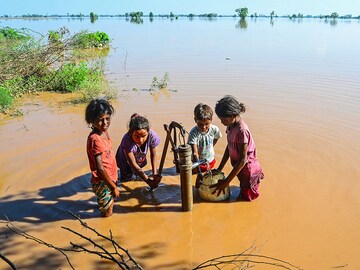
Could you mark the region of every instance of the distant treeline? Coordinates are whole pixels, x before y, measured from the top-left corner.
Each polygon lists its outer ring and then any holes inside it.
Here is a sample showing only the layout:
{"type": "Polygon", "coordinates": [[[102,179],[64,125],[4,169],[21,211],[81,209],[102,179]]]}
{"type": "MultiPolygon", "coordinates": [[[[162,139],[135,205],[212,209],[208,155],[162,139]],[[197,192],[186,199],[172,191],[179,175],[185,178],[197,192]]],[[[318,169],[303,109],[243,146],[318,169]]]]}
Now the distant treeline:
{"type": "MultiPolygon", "coordinates": [[[[0,18],[56,18],[91,18],[95,16],[98,17],[119,17],[132,18],[135,13],[138,17],[147,17],[152,18],[156,17],[161,18],[169,18],[176,19],[180,17],[186,17],[190,18],[197,17],[205,17],[209,18],[224,17],[238,17],[238,14],[228,15],[218,15],[217,13],[195,14],[190,13],[186,15],[182,14],[176,15],[171,12],[168,14],[161,14],[155,15],[151,12],[147,15],[140,12],[132,12],[123,14],[111,15],[108,14],[104,15],[96,15],[92,11],[89,15],[81,14],[83,13],[75,14],[71,14],[67,13],[66,15],[53,14],[53,15],[27,14],[18,16],[4,15],[0,16],[0,18]]],[[[276,15],[273,11],[269,15],[254,13],[245,17],[256,18],[306,18],[335,19],[360,19],[360,15],[356,16],[352,16],[351,14],[342,15],[338,15],[338,13],[334,12],[328,15],[320,14],[322,15],[306,15],[299,13],[295,14],[281,15],[276,15]]]]}

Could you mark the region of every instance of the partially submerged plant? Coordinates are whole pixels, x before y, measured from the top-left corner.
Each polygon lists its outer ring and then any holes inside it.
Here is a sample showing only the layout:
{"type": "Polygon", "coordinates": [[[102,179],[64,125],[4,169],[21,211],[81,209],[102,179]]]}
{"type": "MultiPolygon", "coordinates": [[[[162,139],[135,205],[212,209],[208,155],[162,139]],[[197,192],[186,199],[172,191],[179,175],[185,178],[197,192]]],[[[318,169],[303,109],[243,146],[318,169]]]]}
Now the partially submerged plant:
{"type": "Polygon", "coordinates": [[[166,71],[161,79],[159,81],[157,77],[153,77],[153,79],[151,85],[150,91],[154,91],[159,90],[166,88],[167,88],[168,83],[169,79],[169,75],[166,71]]]}

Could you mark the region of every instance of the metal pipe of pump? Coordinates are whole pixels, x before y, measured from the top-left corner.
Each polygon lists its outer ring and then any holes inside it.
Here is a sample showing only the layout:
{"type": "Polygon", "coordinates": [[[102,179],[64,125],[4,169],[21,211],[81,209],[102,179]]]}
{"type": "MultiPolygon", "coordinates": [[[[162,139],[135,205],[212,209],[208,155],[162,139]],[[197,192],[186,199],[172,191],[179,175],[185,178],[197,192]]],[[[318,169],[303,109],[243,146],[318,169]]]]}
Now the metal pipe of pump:
{"type": "Polygon", "coordinates": [[[187,211],[192,211],[193,203],[192,180],[192,163],[191,159],[192,151],[190,145],[180,145],[178,148],[179,160],[180,178],[181,188],[181,192],[182,210],[186,212],[187,211]]]}

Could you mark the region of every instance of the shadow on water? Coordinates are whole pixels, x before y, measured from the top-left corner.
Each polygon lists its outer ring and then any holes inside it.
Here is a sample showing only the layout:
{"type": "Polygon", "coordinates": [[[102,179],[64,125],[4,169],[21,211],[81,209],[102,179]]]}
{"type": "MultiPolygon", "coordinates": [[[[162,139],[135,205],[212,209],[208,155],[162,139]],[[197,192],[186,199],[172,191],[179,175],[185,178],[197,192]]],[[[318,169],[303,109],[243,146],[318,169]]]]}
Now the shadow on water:
{"type": "MultiPolygon", "coordinates": [[[[160,183],[156,189],[152,190],[142,181],[131,181],[129,182],[121,183],[120,197],[118,198],[114,208],[114,213],[141,212],[177,212],[181,211],[181,189],[179,184],[168,184],[160,183]]],[[[171,168],[165,168],[162,174],[163,180],[168,176],[175,176],[177,175],[175,166],[171,168]]],[[[151,173],[150,171],[145,173],[151,173]]]]}
{"type": "MultiPolygon", "coordinates": [[[[65,220],[74,219],[69,213],[68,210],[82,218],[80,219],[95,218],[100,217],[98,209],[96,198],[92,191],[90,181],[90,174],[85,174],[60,185],[43,188],[38,191],[26,192],[6,196],[1,199],[0,204],[1,213],[0,220],[4,220],[8,219],[14,222],[24,222],[34,224],[65,220]]],[[[178,185],[172,185],[160,187],[156,191],[150,192],[144,187],[139,187],[132,189],[123,185],[124,190],[120,190],[120,197],[116,204],[115,210],[121,208],[120,212],[135,211],[141,211],[146,204],[152,206],[145,209],[147,211],[160,211],[167,208],[158,205],[168,203],[178,203],[179,200],[177,195],[181,193],[178,185]],[[126,207],[118,206],[118,204],[133,198],[137,199],[139,203],[131,207],[126,207]]],[[[170,207],[167,211],[177,210],[177,207],[170,207]]]]}
{"type": "MultiPolygon", "coordinates": [[[[96,198],[92,191],[90,181],[90,174],[85,174],[60,185],[40,189],[38,192],[24,192],[17,194],[3,197],[0,202],[1,215],[0,219],[5,220],[7,216],[10,221],[23,222],[34,224],[65,220],[74,219],[69,213],[69,211],[79,216],[83,219],[100,217],[97,204],[96,198]]],[[[177,212],[181,211],[181,194],[180,179],[178,184],[163,184],[162,182],[156,190],[150,191],[148,186],[142,181],[134,181],[122,183],[120,189],[120,197],[115,201],[114,213],[143,212],[177,212]]],[[[227,203],[237,201],[236,194],[239,193],[238,188],[231,186],[232,194],[228,200],[215,203],[227,203]]],[[[174,167],[163,170],[163,178],[167,176],[174,176],[178,175],[174,167]]],[[[194,203],[210,203],[200,199],[195,188],[193,189],[194,199],[194,203]]]]}
{"type": "Polygon", "coordinates": [[[0,202],[1,215],[0,219],[3,219],[5,214],[10,221],[33,223],[41,223],[71,219],[75,219],[67,212],[69,211],[86,218],[95,217],[99,214],[95,211],[96,200],[93,196],[89,201],[89,194],[92,192],[89,180],[90,178],[90,174],[85,174],[60,185],[40,189],[38,192],[33,191],[29,192],[23,192],[18,194],[10,195],[3,197],[0,202]],[[76,196],[76,199],[71,197],[76,196]]]}
{"type": "MultiPolygon", "coordinates": [[[[81,217],[81,219],[96,218],[100,216],[98,210],[96,198],[92,191],[90,181],[90,174],[85,174],[60,185],[43,188],[38,191],[25,192],[4,196],[0,202],[0,220],[4,220],[8,219],[14,222],[23,222],[33,224],[65,220],[74,219],[68,212],[69,211],[81,217]]],[[[181,203],[180,198],[180,189],[179,185],[162,185],[152,192],[148,191],[147,186],[142,186],[134,188],[129,187],[127,184],[123,184],[120,193],[120,197],[115,203],[115,212],[146,211],[178,211],[179,207],[175,206],[161,206],[165,204],[176,204],[181,203]],[[131,199],[135,199],[139,202],[132,206],[122,206],[121,204],[131,199]]],[[[176,174],[174,167],[164,170],[164,176],[176,174]]]]}
{"type": "MultiPolygon", "coordinates": [[[[22,225],[21,229],[29,233],[42,232],[42,227],[33,224],[42,224],[65,220],[76,219],[67,212],[70,211],[83,219],[94,218],[100,218],[97,205],[96,198],[91,190],[90,179],[90,174],[85,174],[60,185],[43,188],[38,191],[24,192],[4,197],[0,200],[1,219],[8,219],[12,222],[24,222],[28,225],[22,225]]],[[[162,184],[151,192],[145,183],[137,181],[123,183],[121,187],[121,195],[115,204],[114,213],[141,212],[181,212],[181,191],[180,184],[162,184]]],[[[16,266],[25,269],[58,269],[67,264],[62,254],[50,249],[46,252],[32,253],[21,255],[26,258],[16,266]]],[[[23,240],[19,246],[14,233],[5,228],[0,230],[0,245],[6,252],[6,256],[11,259],[25,250],[31,250],[35,242],[23,240]]],[[[146,259],[159,256],[166,243],[155,242],[137,247],[131,251],[142,266],[146,268],[146,259]]],[[[165,263],[157,265],[157,269],[177,268],[189,263],[185,261],[177,261],[169,264],[165,263]]],[[[238,192],[239,187],[231,187],[231,196],[229,200],[216,203],[228,203],[236,200],[235,196],[238,192]]],[[[115,265],[110,262],[102,262],[100,268],[98,264],[91,266],[95,269],[109,269],[115,265]]],[[[164,169],[163,176],[178,176],[175,167],[164,169]]],[[[206,202],[198,197],[194,187],[194,204],[206,202]]],[[[117,235],[117,241],[121,244],[121,240],[117,235]]],[[[62,248],[71,249],[71,245],[62,248]]]]}

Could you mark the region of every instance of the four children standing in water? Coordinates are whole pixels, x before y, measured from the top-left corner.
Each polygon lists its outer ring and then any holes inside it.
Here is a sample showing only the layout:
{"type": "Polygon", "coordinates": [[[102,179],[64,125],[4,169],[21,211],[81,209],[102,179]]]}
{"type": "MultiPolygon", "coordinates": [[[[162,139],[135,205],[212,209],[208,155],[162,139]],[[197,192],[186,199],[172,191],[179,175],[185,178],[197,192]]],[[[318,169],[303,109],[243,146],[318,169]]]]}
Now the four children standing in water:
{"type": "MultiPolygon", "coordinates": [[[[88,137],[87,148],[89,163],[92,174],[91,182],[93,191],[96,194],[101,215],[105,217],[111,215],[115,197],[119,197],[119,191],[116,186],[117,180],[117,168],[120,168],[120,181],[123,182],[140,178],[152,188],[156,188],[162,179],[157,173],[157,157],[156,148],[160,143],[160,138],[150,127],[149,121],[144,117],[133,113],[129,122],[129,130],[123,137],[116,153],[116,158],[111,148],[112,144],[110,137],[107,131],[110,125],[111,116],[114,112],[113,107],[105,100],[98,99],[90,102],[86,109],[85,119],[92,129],[88,137]],[[153,175],[149,176],[141,169],[147,165],[147,155],[150,151],[150,161],[153,175]]],[[[227,146],[217,170],[222,171],[229,158],[233,168],[227,177],[211,187],[215,188],[214,192],[219,196],[236,176],[240,182],[240,197],[245,200],[252,201],[260,195],[258,190],[260,182],[264,177],[261,167],[257,159],[255,143],[248,127],[239,114],[245,113],[245,106],[232,96],[225,96],[215,104],[215,113],[226,127],[227,141],[227,146]]],[[[194,108],[194,118],[196,125],[189,133],[188,142],[192,149],[194,162],[200,159],[206,159],[208,163],[200,168],[201,172],[213,169],[215,164],[215,155],[214,146],[218,140],[222,136],[219,128],[212,124],[213,111],[208,105],[200,103],[194,108]]]]}

